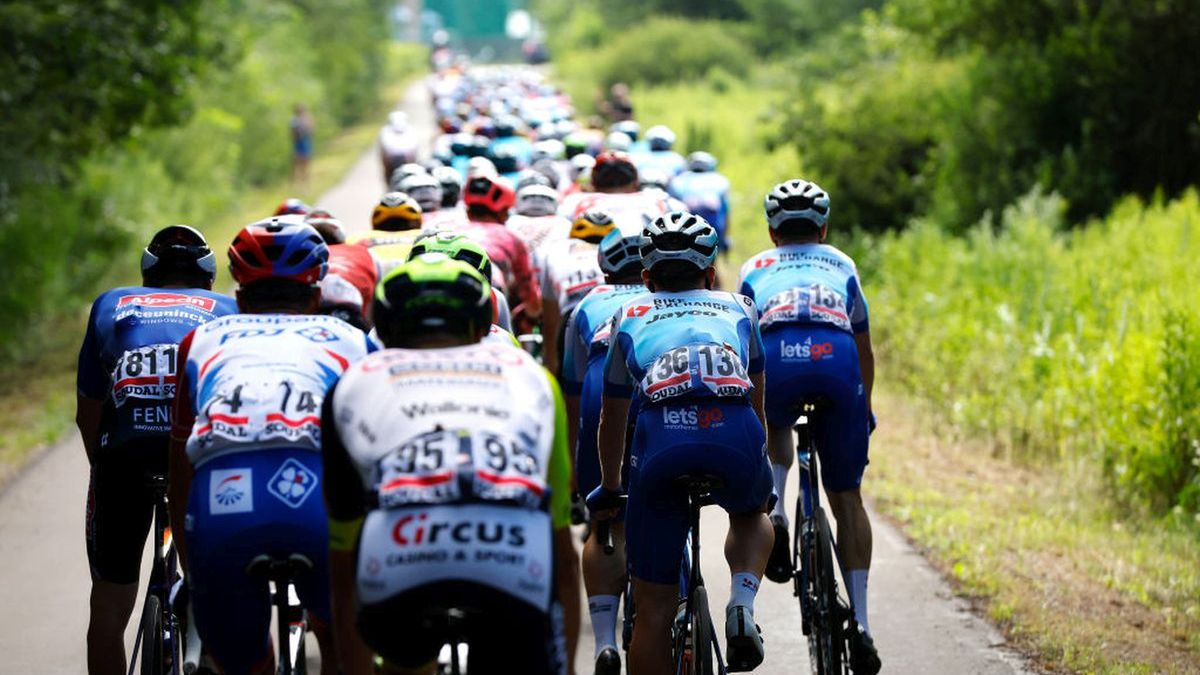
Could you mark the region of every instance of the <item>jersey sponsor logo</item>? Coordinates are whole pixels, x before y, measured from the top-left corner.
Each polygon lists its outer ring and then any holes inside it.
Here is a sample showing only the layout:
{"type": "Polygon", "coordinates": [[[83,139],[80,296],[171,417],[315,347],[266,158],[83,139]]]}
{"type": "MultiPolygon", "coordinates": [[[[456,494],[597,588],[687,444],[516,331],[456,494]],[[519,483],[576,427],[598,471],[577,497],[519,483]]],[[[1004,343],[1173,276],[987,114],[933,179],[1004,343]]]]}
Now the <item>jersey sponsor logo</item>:
{"type": "Polygon", "coordinates": [[[147,294],[126,296],[119,299],[117,308],[135,304],[147,307],[172,307],[185,306],[197,308],[210,313],[215,308],[216,300],[212,298],[174,293],[151,293],[147,294]]]}
{"type": "Polygon", "coordinates": [[[703,407],[696,405],[682,407],[663,406],[662,411],[663,427],[667,429],[682,430],[708,430],[724,426],[724,413],[721,407],[703,407]]]}
{"type": "Polygon", "coordinates": [[[399,547],[436,546],[443,543],[500,545],[515,548],[524,546],[527,539],[523,525],[507,523],[498,518],[452,518],[446,517],[430,519],[428,511],[399,517],[392,529],[392,539],[399,547]]]}
{"type": "Polygon", "coordinates": [[[629,308],[626,313],[626,317],[641,317],[646,315],[650,311],[650,306],[646,305],[638,305],[629,308]]]}
{"type": "Polygon", "coordinates": [[[401,406],[401,412],[409,419],[431,415],[460,414],[477,415],[481,414],[489,418],[502,419],[508,419],[511,415],[510,411],[496,406],[485,404],[466,404],[455,401],[443,401],[436,403],[420,403],[401,406]]]}
{"type": "Polygon", "coordinates": [[[770,266],[776,263],[779,259],[772,257],[764,257],[756,260],[754,264],[754,268],[759,269],[765,268],[770,266]]]}
{"type": "Polygon", "coordinates": [[[248,513],[253,511],[253,495],[252,468],[236,468],[230,469],[214,470],[210,475],[210,486],[209,509],[211,515],[222,515],[238,513],[248,513]]]}
{"type": "Polygon", "coordinates": [[[318,476],[308,469],[304,465],[294,458],[290,458],[279,467],[268,483],[268,492],[293,509],[299,508],[316,489],[318,482],[318,476]]]}
{"type": "Polygon", "coordinates": [[[645,323],[649,325],[663,320],[676,319],[691,317],[714,317],[719,316],[717,312],[700,309],[693,309],[689,310],[680,310],[665,312],[655,315],[645,323]]]}
{"type": "Polygon", "coordinates": [[[790,344],[785,340],[781,339],[779,343],[779,349],[782,360],[789,361],[819,361],[834,355],[834,347],[831,342],[813,343],[811,338],[807,338],[803,343],[798,342],[790,344]]]}

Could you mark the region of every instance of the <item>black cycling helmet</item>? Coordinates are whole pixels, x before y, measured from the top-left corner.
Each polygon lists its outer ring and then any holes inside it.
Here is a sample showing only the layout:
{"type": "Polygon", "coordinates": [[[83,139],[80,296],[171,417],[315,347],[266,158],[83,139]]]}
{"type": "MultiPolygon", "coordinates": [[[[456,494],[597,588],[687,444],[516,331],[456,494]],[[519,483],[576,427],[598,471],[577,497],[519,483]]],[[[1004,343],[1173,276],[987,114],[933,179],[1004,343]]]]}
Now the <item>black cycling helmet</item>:
{"type": "Polygon", "coordinates": [[[405,338],[429,333],[447,333],[472,337],[490,328],[493,311],[490,284],[479,271],[467,263],[453,259],[443,253],[425,253],[397,267],[387,274],[377,287],[373,307],[374,323],[380,339],[389,347],[401,344],[405,338]]]}
{"type": "Polygon", "coordinates": [[[204,237],[198,230],[186,225],[177,224],[165,227],[156,233],[143,251],[141,265],[143,280],[149,285],[155,285],[168,278],[204,280],[210,286],[216,279],[216,263],[215,256],[204,237]]]}

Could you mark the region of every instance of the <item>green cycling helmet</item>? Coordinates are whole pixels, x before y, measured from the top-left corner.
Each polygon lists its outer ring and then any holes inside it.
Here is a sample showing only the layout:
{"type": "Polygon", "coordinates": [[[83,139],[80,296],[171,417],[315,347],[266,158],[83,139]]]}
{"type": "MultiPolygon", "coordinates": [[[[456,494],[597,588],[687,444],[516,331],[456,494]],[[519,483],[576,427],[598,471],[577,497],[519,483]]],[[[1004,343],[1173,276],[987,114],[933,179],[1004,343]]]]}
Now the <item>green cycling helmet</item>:
{"type": "Polygon", "coordinates": [[[490,328],[493,310],[490,283],[480,272],[465,262],[455,260],[442,253],[427,253],[416,257],[390,271],[377,286],[373,307],[375,327],[380,338],[388,347],[399,345],[406,337],[422,334],[447,333],[473,337],[490,328]]]}
{"type": "Polygon", "coordinates": [[[487,279],[492,279],[493,268],[486,250],[482,245],[462,234],[447,231],[423,234],[414,241],[409,254],[409,260],[431,252],[442,253],[455,260],[465,262],[474,267],[487,279]]]}

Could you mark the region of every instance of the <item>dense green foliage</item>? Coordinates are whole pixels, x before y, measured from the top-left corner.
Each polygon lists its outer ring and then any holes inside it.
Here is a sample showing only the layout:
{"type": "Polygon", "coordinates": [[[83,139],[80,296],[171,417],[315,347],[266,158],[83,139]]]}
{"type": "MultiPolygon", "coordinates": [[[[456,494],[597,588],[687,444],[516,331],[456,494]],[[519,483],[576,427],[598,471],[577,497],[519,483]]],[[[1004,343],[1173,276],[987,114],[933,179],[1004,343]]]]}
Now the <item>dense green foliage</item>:
{"type": "Polygon", "coordinates": [[[1056,196],[1029,195],[1005,210],[998,226],[982,223],[957,237],[929,221],[919,221],[905,232],[881,237],[867,263],[873,272],[872,325],[878,339],[885,378],[934,403],[953,422],[1026,456],[1041,459],[1082,459],[1101,467],[1123,494],[1160,512],[1178,504],[1189,516],[1200,513],[1200,325],[1192,297],[1200,277],[1196,264],[1200,203],[1194,191],[1175,202],[1145,206],[1133,198],[1121,203],[1108,218],[1071,231],[1064,227],[1065,203],[1056,196]]]}
{"type": "Polygon", "coordinates": [[[374,111],[385,74],[387,1],[379,0],[306,1],[302,0],[231,0],[201,3],[127,3],[113,2],[7,3],[0,10],[0,35],[12,59],[0,59],[0,95],[6,103],[0,142],[0,270],[0,367],[35,353],[39,331],[49,330],[55,316],[74,312],[120,269],[123,280],[137,255],[136,241],[171,221],[203,225],[227,208],[246,187],[285,177],[291,157],[287,123],[295,103],[307,103],[316,121],[318,145],[346,123],[374,111]]]}

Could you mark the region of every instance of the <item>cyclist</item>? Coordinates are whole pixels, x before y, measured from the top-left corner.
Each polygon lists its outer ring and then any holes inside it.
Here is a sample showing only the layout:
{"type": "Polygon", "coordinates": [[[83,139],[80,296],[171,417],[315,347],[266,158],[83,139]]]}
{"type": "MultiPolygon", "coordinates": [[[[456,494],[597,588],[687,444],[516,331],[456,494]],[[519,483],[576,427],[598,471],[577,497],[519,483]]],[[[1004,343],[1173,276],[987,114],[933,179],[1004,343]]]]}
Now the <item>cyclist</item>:
{"type": "Polygon", "coordinates": [[[288,198],[279,205],[276,210],[274,215],[307,215],[313,208],[299,198],[288,198]]]}
{"type": "Polygon", "coordinates": [[[600,284],[603,276],[598,257],[598,245],[605,236],[616,228],[612,220],[604,211],[592,210],[581,215],[571,226],[568,239],[548,246],[543,255],[544,266],[541,276],[541,291],[543,299],[543,316],[542,327],[544,361],[553,374],[559,374],[561,334],[572,311],[589,291],[600,284]]]}
{"type": "Polygon", "coordinates": [[[831,401],[817,432],[822,481],[837,524],[837,541],[851,601],[863,633],[855,641],[854,672],[878,672],[879,662],[867,620],[867,581],[872,545],[870,521],[862,503],[860,485],[867,463],[874,367],[867,306],[854,261],[832,245],[824,244],[830,205],[827,193],[814,183],[796,179],[777,184],[764,200],[771,238],[776,246],[753,257],[742,267],[740,289],[758,305],[765,348],[768,388],[766,392],[767,437],[776,491],[780,498],[771,516],[776,536],[767,576],[778,582],[791,581],[791,560],[788,549],[788,519],[783,499],[787,474],[794,460],[793,426],[798,416],[798,405],[805,397],[822,396],[831,401]]]}
{"type": "Polygon", "coordinates": [[[201,325],[181,342],[179,384],[173,404],[170,479],[170,507],[176,542],[186,569],[196,625],[205,646],[228,675],[273,672],[266,581],[249,577],[245,568],[258,554],[304,555],[314,564],[314,571],[297,579],[297,588],[326,657],[322,662],[322,675],[335,675],[338,660],[328,639],[327,521],[321,498],[312,496],[321,480],[319,408],[326,391],[346,368],[375,348],[364,334],[335,318],[311,315],[320,300],[317,284],[326,272],[328,249],[315,230],[298,219],[282,217],[247,225],[237,236],[229,249],[230,271],[238,284],[237,299],[241,312],[201,325]]]}
{"type": "MultiPolygon", "coordinates": [[[[492,318],[487,280],[473,267],[438,254],[425,254],[392,271],[377,290],[375,320],[380,337],[389,348],[350,368],[329,395],[322,410],[333,588],[338,646],[345,675],[372,674],[371,650],[385,661],[384,672],[430,672],[441,646],[455,636],[467,639],[471,673],[564,673],[561,604],[555,599],[578,573],[569,526],[570,471],[562,397],[553,379],[526,353],[511,346],[479,344],[492,318]],[[445,618],[453,608],[467,614],[458,636],[449,634],[445,618]]],[[[577,604],[577,585],[567,604],[577,604]]]]}
{"type": "Polygon", "coordinates": [[[415,200],[401,192],[390,192],[385,194],[374,208],[372,215],[372,230],[354,235],[349,239],[349,243],[367,247],[380,265],[381,274],[406,261],[412,242],[420,235],[423,222],[422,210],[415,200]]]}
{"type": "Polygon", "coordinates": [[[89,673],[125,673],[124,631],[135,603],[143,548],[152,520],[155,497],[146,477],[167,473],[168,408],[175,389],[178,342],[196,326],[237,310],[233,298],[211,292],[216,273],[215,257],[201,233],[186,225],[172,225],[157,232],[142,253],[142,286],[116,288],[102,294],[94,301],[78,359],[76,420],[91,468],[85,532],[92,582],[90,605],[91,616],[87,634],[89,673]]]}
{"type": "Polygon", "coordinates": [[[730,183],[729,179],[716,171],[718,162],[714,156],[706,152],[698,151],[688,155],[686,171],[674,177],[669,184],[669,193],[684,204],[688,210],[709,220],[719,234],[719,250],[723,252],[728,250],[729,201],[730,183]]]}
{"type": "Polygon", "coordinates": [[[631,299],[617,312],[606,367],[598,439],[602,481],[587,500],[599,519],[612,516],[619,492],[630,398],[636,392],[640,405],[630,450],[629,499],[626,509],[626,545],[638,613],[629,657],[631,673],[670,673],[669,631],[679,600],[679,575],[688,526],[686,499],[673,482],[683,474],[707,474],[721,477],[725,486],[714,492],[715,501],[731,515],[725,550],[732,574],[730,603],[726,610],[727,655],[731,672],[754,669],[763,659],[762,638],[754,622],[753,602],[772,547],[773,531],[766,514],[772,494],[771,474],[764,445],[762,345],[754,303],[743,295],[713,290],[717,233],[702,217],[674,211],[646,225],[640,251],[648,294],[631,299]]]}
{"type": "MultiPolygon", "coordinates": [[[[647,291],[641,282],[640,233],[627,235],[615,230],[606,235],[599,245],[598,258],[606,283],[593,288],[578,304],[567,322],[563,340],[563,363],[559,380],[565,396],[569,428],[571,432],[570,445],[575,459],[577,494],[587,495],[600,484],[600,470],[596,444],[604,374],[604,363],[610,342],[613,314],[628,300],[647,291]]],[[[594,635],[596,672],[600,675],[617,675],[621,666],[615,636],[619,595],[624,590],[625,567],[623,523],[613,523],[614,554],[605,555],[598,537],[588,537],[583,550],[583,576],[594,635]]],[[[597,531],[593,520],[592,531],[597,531]]]]}
{"type": "Polygon", "coordinates": [[[369,315],[371,298],[379,273],[379,266],[369,249],[364,246],[346,244],[344,230],[340,221],[324,210],[317,210],[305,217],[305,223],[315,228],[329,248],[329,269],[321,283],[320,313],[335,316],[363,330],[370,330],[369,315]]]}
{"type": "Polygon", "coordinates": [[[406,177],[400,184],[400,191],[408,195],[416,201],[422,210],[423,215],[438,211],[442,204],[442,189],[441,182],[430,174],[422,173],[406,177]]]}
{"type": "Polygon", "coordinates": [[[453,259],[465,262],[478,270],[489,281],[493,304],[493,323],[511,335],[511,315],[506,297],[490,282],[497,273],[489,258],[485,249],[478,243],[461,234],[452,232],[425,233],[415,241],[409,255],[409,260],[426,253],[442,253],[453,259]]]}
{"type": "Polygon", "coordinates": [[[479,174],[468,180],[463,198],[468,210],[469,224],[460,231],[481,244],[487,252],[490,260],[500,271],[504,281],[503,288],[512,306],[514,324],[519,333],[528,333],[540,317],[542,308],[539,290],[534,278],[528,249],[515,232],[503,226],[516,197],[507,181],[493,175],[479,174]]]}
{"type": "Polygon", "coordinates": [[[430,174],[438,180],[442,190],[442,198],[441,209],[451,209],[459,206],[462,186],[461,177],[459,173],[452,167],[439,167],[430,174]]]}
{"type": "Polygon", "coordinates": [[[663,125],[656,125],[648,129],[645,135],[646,150],[632,154],[640,174],[644,174],[648,171],[663,172],[671,177],[679,174],[685,169],[686,163],[683,157],[672,149],[677,139],[674,133],[670,128],[663,125]]]}
{"type": "Polygon", "coordinates": [[[545,266],[543,260],[543,248],[554,242],[560,242],[567,238],[572,223],[556,213],[560,197],[555,189],[536,180],[531,184],[519,188],[516,194],[516,202],[514,213],[507,219],[506,226],[517,234],[529,249],[535,276],[541,278],[541,271],[545,266]]]}
{"type": "MultiPolygon", "coordinates": [[[[595,192],[581,192],[564,199],[559,212],[573,221],[586,211],[594,209],[605,210],[615,222],[624,222],[631,214],[639,217],[644,213],[649,213],[652,217],[683,207],[656,190],[641,191],[637,169],[629,156],[620,152],[605,152],[598,156],[591,170],[590,181],[595,192]]],[[[640,228],[641,219],[635,219],[640,228]]]]}

